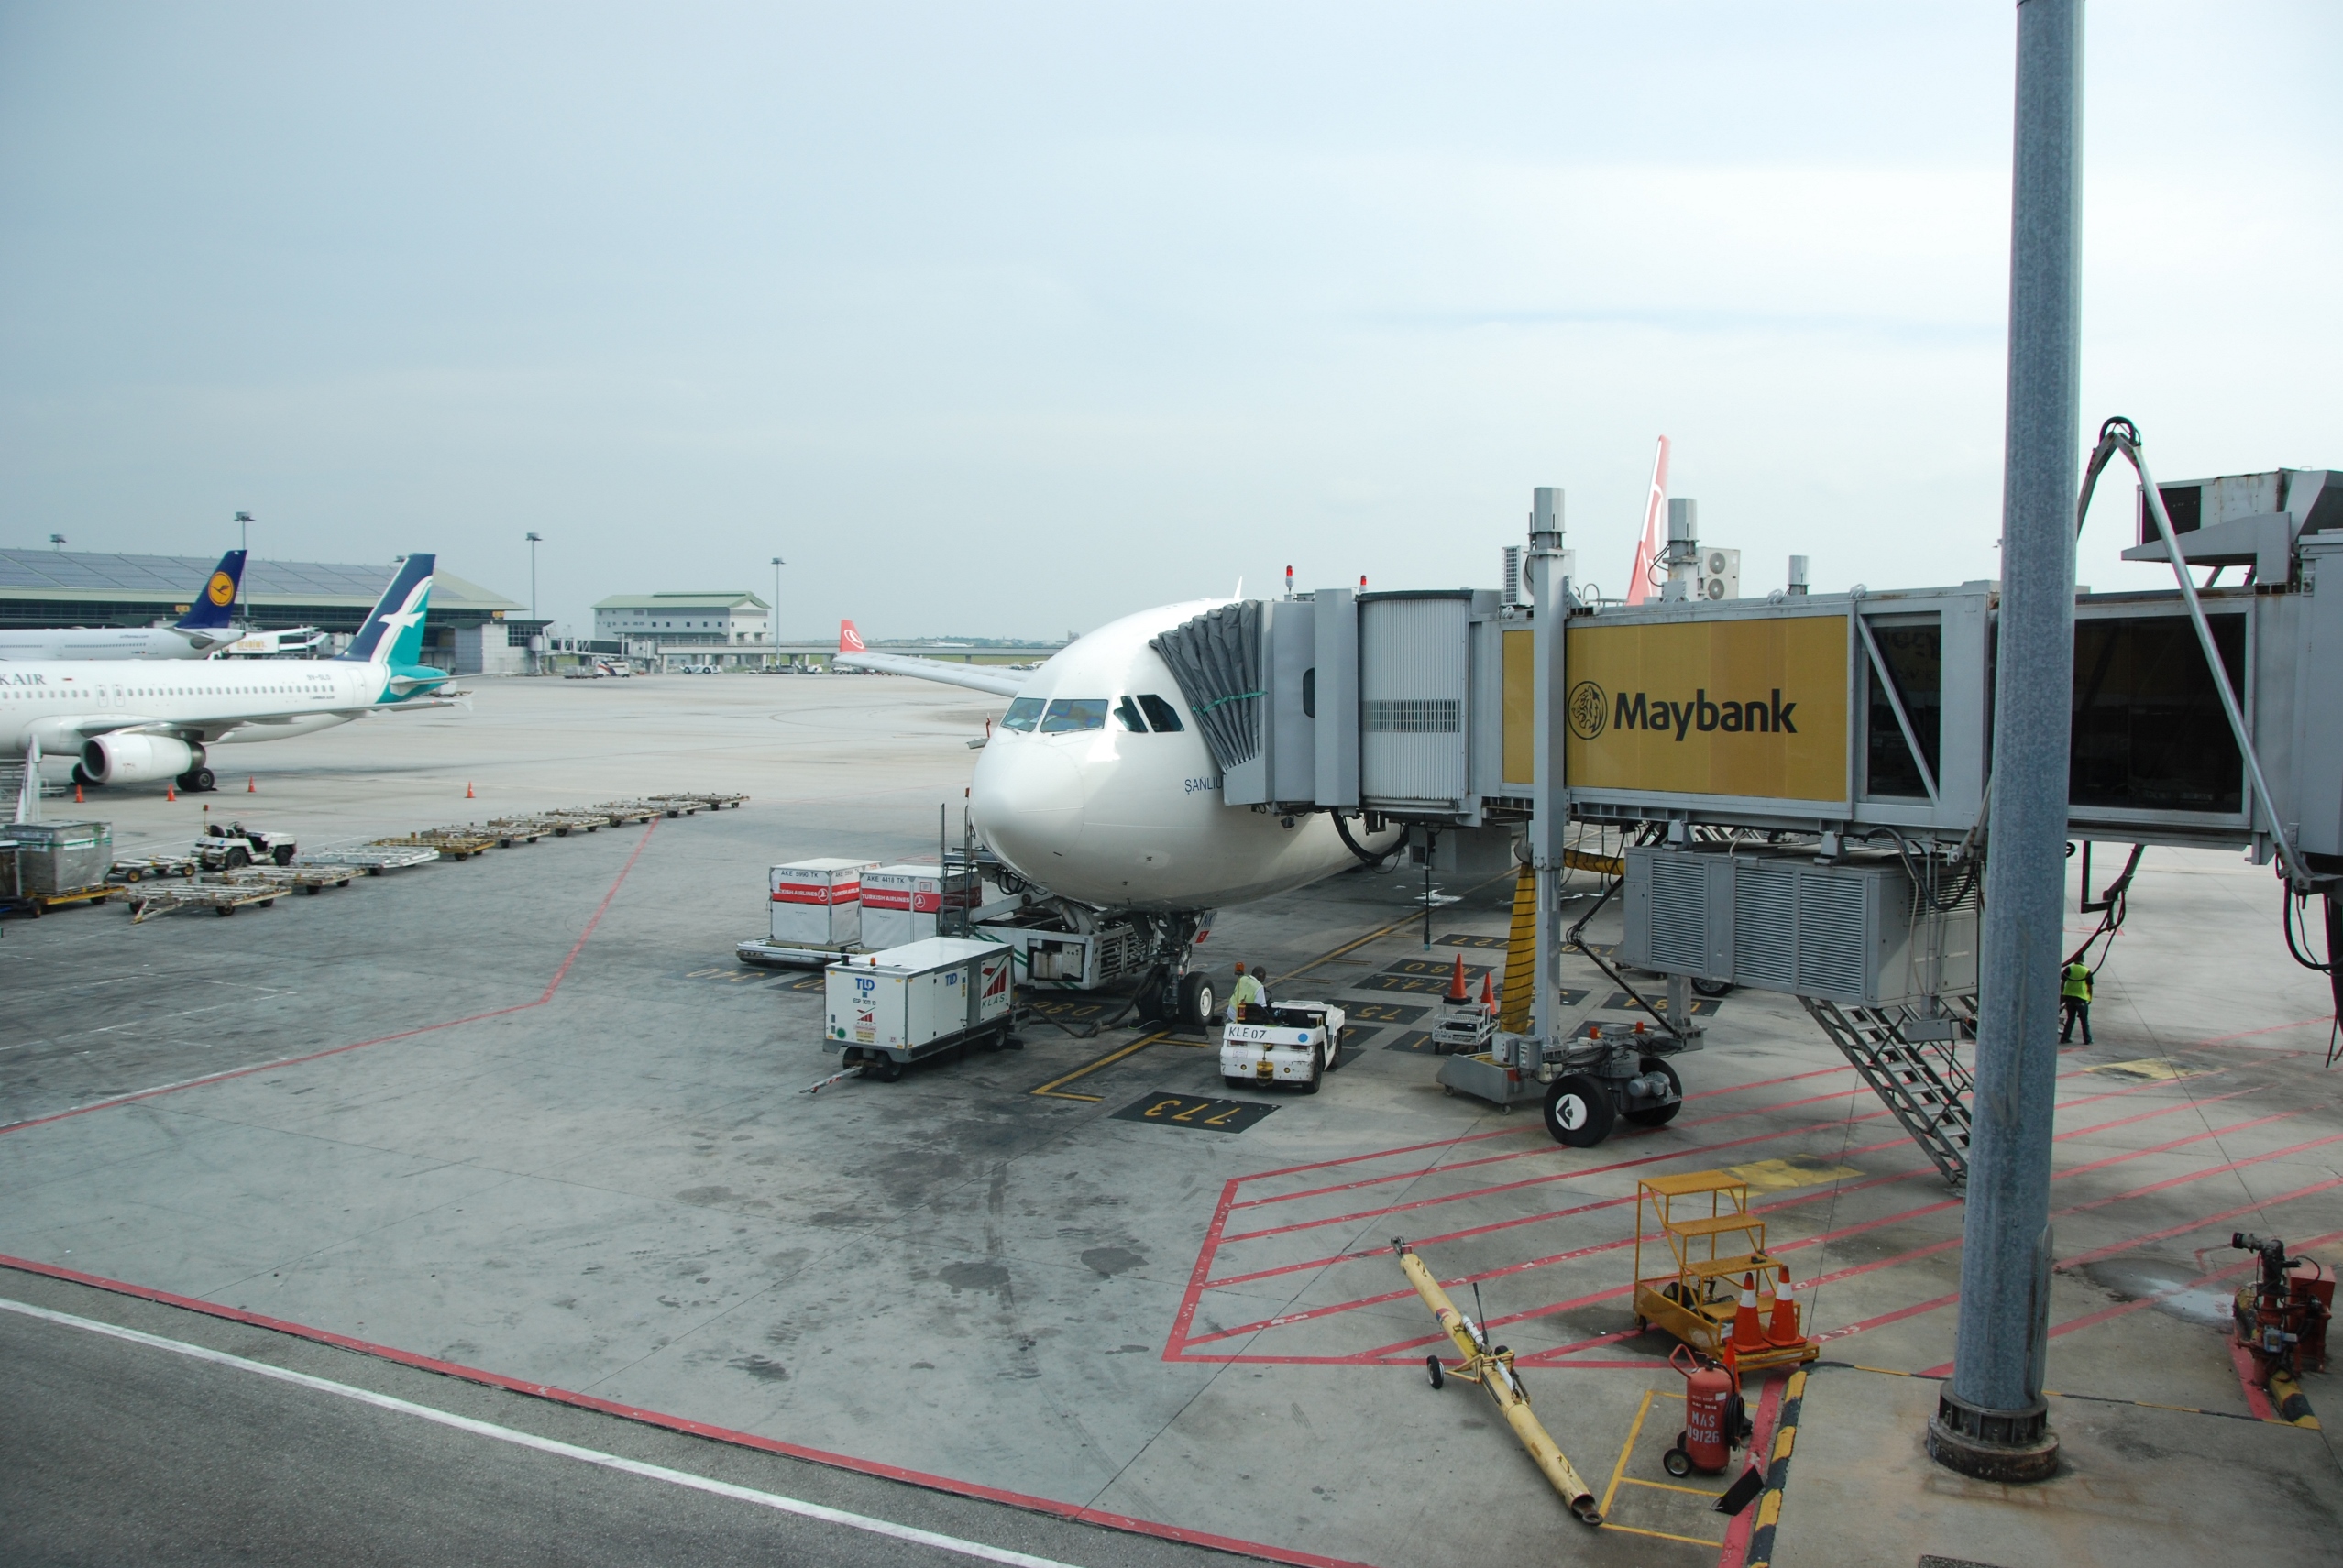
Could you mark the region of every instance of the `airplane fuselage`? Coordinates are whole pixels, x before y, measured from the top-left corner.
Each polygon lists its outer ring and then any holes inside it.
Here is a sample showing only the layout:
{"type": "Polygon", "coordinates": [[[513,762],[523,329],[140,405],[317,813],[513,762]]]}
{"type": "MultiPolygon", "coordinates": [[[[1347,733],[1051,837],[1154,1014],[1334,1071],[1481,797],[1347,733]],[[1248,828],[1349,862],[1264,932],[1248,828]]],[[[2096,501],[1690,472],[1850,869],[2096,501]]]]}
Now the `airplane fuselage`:
{"type": "Polygon", "coordinates": [[[177,662],[145,664],[121,661],[27,661],[0,663],[0,751],[21,753],[36,740],[48,755],[78,753],[88,740],[126,730],[170,736],[203,744],[281,739],[344,723],[385,702],[392,674],[386,665],[329,661],[177,662]]]}
{"type": "Polygon", "coordinates": [[[1220,773],[1172,674],[1149,641],[1220,601],[1160,607],[1123,618],[1080,639],[1045,663],[1021,687],[979,758],[971,789],[972,816],[987,846],[1018,873],[1062,897],[1106,908],[1164,912],[1208,909],[1251,901],[1308,884],[1358,862],[1324,814],[1290,818],[1223,805],[1220,773]]]}
{"type": "Polygon", "coordinates": [[[142,628],[91,628],[14,629],[0,630],[0,662],[50,661],[60,662],[202,659],[236,638],[236,630],[224,627],[217,631],[183,630],[167,625],[142,628]]]}

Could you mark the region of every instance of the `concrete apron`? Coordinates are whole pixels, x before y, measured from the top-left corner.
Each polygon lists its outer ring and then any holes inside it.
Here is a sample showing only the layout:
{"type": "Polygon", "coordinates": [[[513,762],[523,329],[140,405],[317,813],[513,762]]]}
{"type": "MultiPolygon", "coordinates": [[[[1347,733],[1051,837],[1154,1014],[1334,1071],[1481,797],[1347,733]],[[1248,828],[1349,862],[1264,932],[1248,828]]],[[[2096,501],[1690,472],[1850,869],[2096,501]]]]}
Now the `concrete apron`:
{"type": "MultiPolygon", "coordinates": [[[[798,1097],[831,1059],[813,1045],[818,994],[723,961],[754,898],[721,896],[722,879],[841,842],[909,853],[932,828],[932,801],[896,810],[746,811],[502,852],[236,922],[17,924],[0,955],[23,1002],[0,1059],[7,1116],[43,1115],[125,1089],[374,1039],[381,1044],[0,1134],[0,1252],[839,1455],[1332,1559],[1428,1565],[1493,1552],[1615,1563],[1741,1561],[1757,1513],[1729,1530],[1702,1495],[1728,1478],[1666,1475],[1682,1384],[1628,1319],[1637,1175],[1732,1166],[1750,1174],[1834,1361],[1937,1375],[1950,1355],[1961,1209],[1793,1006],[1742,992],[1712,1016],[1708,1051],[1678,1061],[1692,1100],[1674,1125],[1581,1151],[1556,1148],[1530,1119],[1441,1096],[1414,1040],[1406,964],[1452,956],[1409,926],[1296,976],[1299,965],[1406,915],[1407,886],[1361,875],[1223,918],[1215,952],[1268,965],[1278,992],[1393,1009],[1318,1096],[1226,1091],[1211,1052],[1164,1037],[1067,1081],[1140,1037],[1028,1031],[1028,1049],[798,1097]],[[1463,1303],[1472,1276],[1548,1427],[1608,1505],[1601,1530],[1571,1521],[1474,1388],[1424,1384],[1434,1329],[1383,1248],[1406,1234],[1463,1303]],[[1139,1114],[1163,1093],[1275,1106],[1233,1134],[1139,1114]],[[209,979],[270,988],[199,1019],[157,1006],[209,979]],[[171,1017],[93,1039],[92,1028],[143,1007],[171,1017]],[[549,997],[546,985],[604,898],[609,909],[549,997]]],[[[2181,1563],[2244,1549],[2314,1562],[2336,1537],[2336,1464],[2319,1434],[2256,1422],[2216,1333],[2232,1227],[2308,1238],[2333,1228],[2342,1127],[2316,1073],[2322,991],[2276,948],[2264,873],[2152,851],[2096,1009],[2099,1045],[2062,1058],[2051,1386],[2070,1470],[2046,1487],[1978,1489],[1919,1454],[1933,1380],[1827,1367],[1810,1377],[1771,1546],[1776,1562],[2181,1563]]],[[[1503,935],[1502,888],[1436,916],[1435,933],[1503,935]]],[[[1590,970],[1579,1014],[1623,1019],[1590,970]]],[[[2313,1405],[2343,1416],[2331,1376],[2311,1377],[2313,1405]]]]}

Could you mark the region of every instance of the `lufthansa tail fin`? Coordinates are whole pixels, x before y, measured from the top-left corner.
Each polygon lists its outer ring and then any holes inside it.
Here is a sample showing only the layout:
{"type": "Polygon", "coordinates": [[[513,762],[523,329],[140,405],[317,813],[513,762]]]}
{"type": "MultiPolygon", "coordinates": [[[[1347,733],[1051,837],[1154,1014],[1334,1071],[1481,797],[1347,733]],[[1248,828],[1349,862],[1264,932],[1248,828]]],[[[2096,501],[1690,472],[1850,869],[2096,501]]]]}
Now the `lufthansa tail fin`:
{"type": "Polygon", "coordinates": [[[409,556],[366,620],[348,650],[336,657],[343,662],[386,664],[398,669],[420,664],[424,638],[423,629],[435,564],[435,554],[417,554],[409,556]]]}
{"type": "Polygon", "coordinates": [[[174,624],[176,629],[184,631],[208,631],[229,627],[248,554],[243,548],[226,552],[196,597],[196,602],[174,624]]]}
{"type": "Polygon", "coordinates": [[[854,624],[851,620],[842,620],[838,652],[844,653],[857,653],[866,652],[866,647],[854,624]]]}

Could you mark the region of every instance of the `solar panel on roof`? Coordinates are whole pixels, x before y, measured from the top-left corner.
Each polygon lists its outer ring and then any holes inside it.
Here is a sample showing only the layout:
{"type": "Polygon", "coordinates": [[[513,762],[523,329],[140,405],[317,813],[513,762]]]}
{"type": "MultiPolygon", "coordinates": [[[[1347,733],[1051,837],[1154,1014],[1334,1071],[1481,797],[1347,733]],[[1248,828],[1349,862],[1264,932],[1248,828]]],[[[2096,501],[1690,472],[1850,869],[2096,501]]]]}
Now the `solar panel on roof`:
{"type": "MultiPolygon", "coordinates": [[[[133,555],[90,552],[0,549],[0,597],[11,590],[185,597],[192,593],[217,561],[215,556],[133,555]]],[[[250,597],[349,599],[371,603],[395,574],[394,565],[348,565],[259,560],[248,566],[245,590],[250,597]]],[[[434,596],[440,605],[514,609],[518,603],[444,571],[436,576],[434,596]]]]}

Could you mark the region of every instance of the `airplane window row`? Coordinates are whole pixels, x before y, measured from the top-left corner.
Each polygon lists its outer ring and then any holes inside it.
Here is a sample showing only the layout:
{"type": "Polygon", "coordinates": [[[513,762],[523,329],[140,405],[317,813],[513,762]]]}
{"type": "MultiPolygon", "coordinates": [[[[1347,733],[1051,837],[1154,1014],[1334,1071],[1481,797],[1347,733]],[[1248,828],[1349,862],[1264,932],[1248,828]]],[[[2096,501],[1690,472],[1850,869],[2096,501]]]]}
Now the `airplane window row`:
{"type": "Polygon", "coordinates": [[[1138,696],[1124,696],[1110,706],[1106,699],[1057,698],[1047,701],[1034,697],[1014,698],[1001,720],[1003,728],[1022,732],[1062,733],[1105,729],[1110,710],[1126,732],[1179,732],[1183,727],[1175,709],[1161,696],[1150,694],[1138,696]]]}

